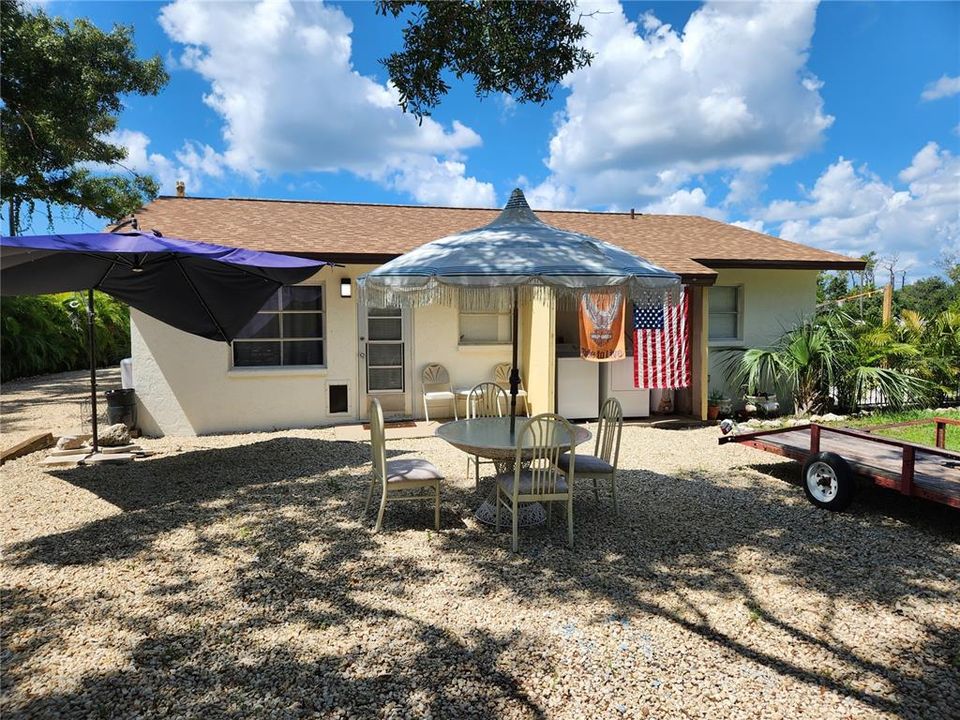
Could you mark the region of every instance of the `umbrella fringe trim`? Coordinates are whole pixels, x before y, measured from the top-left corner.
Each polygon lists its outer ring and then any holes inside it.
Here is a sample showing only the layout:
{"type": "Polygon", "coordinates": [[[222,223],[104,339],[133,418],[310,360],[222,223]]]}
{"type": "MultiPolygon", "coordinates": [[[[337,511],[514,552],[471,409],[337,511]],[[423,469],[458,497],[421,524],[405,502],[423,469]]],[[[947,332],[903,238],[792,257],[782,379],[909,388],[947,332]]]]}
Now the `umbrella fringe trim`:
{"type": "Polygon", "coordinates": [[[576,309],[584,294],[627,294],[628,299],[635,304],[643,306],[659,305],[665,302],[678,303],[680,298],[680,283],[672,283],[665,287],[648,287],[636,279],[616,285],[572,287],[544,284],[532,282],[516,286],[508,285],[488,287],[450,285],[434,281],[426,286],[408,288],[383,286],[366,282],[362,277],[358,283],[358,300],[368,307],[393,308],[407,308],[438,304],[456,308],[468,312],[509,312],[513,305],[513,290],[517,288],[522,305],[531,302],[546,303],[554,300],[560,309],[576,309]]]}

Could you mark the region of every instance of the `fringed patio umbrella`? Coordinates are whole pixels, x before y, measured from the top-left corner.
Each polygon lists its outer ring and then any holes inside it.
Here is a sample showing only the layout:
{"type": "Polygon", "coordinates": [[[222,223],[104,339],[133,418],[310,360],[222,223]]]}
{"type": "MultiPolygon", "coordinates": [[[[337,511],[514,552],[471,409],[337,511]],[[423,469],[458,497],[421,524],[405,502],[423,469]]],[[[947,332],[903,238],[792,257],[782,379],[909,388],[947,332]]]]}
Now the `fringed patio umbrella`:
{"type": "Polygon", "coordinates": [[[585,234],[564,230],[545,223],[531,210],[521,190],[515,189],[500,215],[487,225],[432,241],[401,256],[358,278],[361,300],[371,307],[413,307],[439,303],[466,309],[512,310],[513,341],[510,383],[511,405],[511,435],[515,430],[516,402],[520,380],[518,366],[518,307],[520,300],[552,297],[574,304],[586,293],[616,293],[637,304],[652,305],[679,301],[680,276],[630,254],[621,248],[585,234]]]}

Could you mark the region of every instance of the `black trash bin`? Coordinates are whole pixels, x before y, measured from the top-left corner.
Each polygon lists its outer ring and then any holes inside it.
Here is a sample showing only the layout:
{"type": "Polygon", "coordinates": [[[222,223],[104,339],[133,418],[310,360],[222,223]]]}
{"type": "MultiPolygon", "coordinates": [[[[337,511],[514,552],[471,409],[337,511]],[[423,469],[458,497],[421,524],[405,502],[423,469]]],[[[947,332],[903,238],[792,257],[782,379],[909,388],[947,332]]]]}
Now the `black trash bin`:
{"type": "Polygon", "coordinates": [[[115,389],[106,391],[107,413],[108,420],[111,425],[119,423],[125,424],[129,430],[136,426],[136,401],[134,389],[115,389]]]}

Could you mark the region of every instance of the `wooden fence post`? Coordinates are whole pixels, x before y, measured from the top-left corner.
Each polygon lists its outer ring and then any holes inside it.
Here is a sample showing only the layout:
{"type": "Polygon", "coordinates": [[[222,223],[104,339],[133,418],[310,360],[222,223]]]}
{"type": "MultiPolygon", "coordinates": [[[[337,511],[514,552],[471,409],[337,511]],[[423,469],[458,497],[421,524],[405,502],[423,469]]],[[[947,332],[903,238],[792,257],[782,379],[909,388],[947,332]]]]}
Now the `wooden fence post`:
{"type": "Polygon", "coordinates": [[[810,427],[810,435],[811,439],[810,444],[810,454],[814,455],[820,452],[820,426],[814,423],[812,423],[810,427]]]}
{"type": "Polygon", "coordinates": [[[938,419],[936,422],[936,427],[935,446],[941,449],[946,449],[946,423],[938,419]]]}
{"type": "Polygon", "coordinates": [[[915,449],[911,446],[904,446],[902,450],[902,463],[900,493],[907,495],[912,495],[914,474],[915,456],[915,449]]]}

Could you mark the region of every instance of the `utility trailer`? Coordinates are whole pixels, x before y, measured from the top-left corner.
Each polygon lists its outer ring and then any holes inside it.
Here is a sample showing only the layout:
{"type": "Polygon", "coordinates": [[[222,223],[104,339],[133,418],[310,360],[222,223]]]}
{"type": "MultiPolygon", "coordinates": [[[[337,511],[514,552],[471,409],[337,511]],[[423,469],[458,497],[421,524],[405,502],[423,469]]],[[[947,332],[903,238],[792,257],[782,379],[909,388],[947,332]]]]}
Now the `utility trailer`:
{"type": "Polygon", "coordinates": [[[826,509],[838,511],[846,508],[852,501],[858,479],[905,494],[960,508],[960,453],[945,449],[947,426],[960,426],[960,420],[937,417],[932,419],[876,426],[860,429],[830,427],[814,423],[807,425],[727,435],[719,439],[719,444],[738,443],[802,462],[801,478],[806,496],[813,504],[826,509]],[[931,423],[936,425],[936,448],[871,434],[876,430],[904,426],[931,423]]]}

